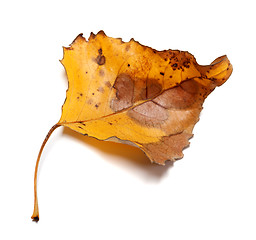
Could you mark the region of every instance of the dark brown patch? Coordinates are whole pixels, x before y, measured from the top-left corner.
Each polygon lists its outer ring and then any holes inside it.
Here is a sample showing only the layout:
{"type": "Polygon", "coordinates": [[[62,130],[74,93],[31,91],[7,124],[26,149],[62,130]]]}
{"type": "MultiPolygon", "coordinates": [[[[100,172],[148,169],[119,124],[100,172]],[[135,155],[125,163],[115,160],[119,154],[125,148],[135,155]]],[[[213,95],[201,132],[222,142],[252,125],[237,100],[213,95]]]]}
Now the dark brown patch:
{"type": "Polygon", "coordinates": [[[196,95],[198,91],[198,83],[193,80],[188,80],[183,82],[179,85],[165,91],[159,96],[152,100],[156,103],[166,108],[171,108],[182,109],[187,108],[193,104],[196,100],[196,95]]]}
{"type": "Polygon", "coordinates": [[[162,91],[162,87],[156,79],[147,79],[146,94],[146,99],[150,99],[158,95],[162,91]]]}
{"type": "Polygon", "coordinates": [[[192,136],[192,134],[182,132],[177,134],[164,137],[158,142],[155,143],[143,144],[143,149],[152,161],[160,164],[164,165],[166,160],[169,160],[174,161],[183,157],[183,155],[182,150],[189,145],[189,141],[188,141],[192,136]]]}
{"type": "Polygon", "coordinates": [[[104,65],[106,60],[104,55],[102,55],[102,49],[101,48],[99,49],[98,50],[99,55],[96,57],[96,61],[98,65],[104,65]]]}
{"type": "Polygon", "coordinates": [[[125,50],[128,51],[129,51],[130,47],[130,45],[126,45],[125,50]]]}
{"type": "Polygon", "coordinates": [[[132,106],[133,97],[134,93],[134,83],[133,81],[128,74],[121,73],[118,77],[117,77],[113,86],[116,90],[116,98],[111,101],[111,106],[112,110],[116,112],[132,106]]]}
{"type": "Polygon", "coordinates": [[[140,93],[139,96],[139,100],[146,100],[147,98],[146,93],[147,95],[147,89],[146,88],[142,88],[140,93]]]}
{"type": "Polygon", "coordinates": [[[98,65],[104,65],[105,63],[105,56],[101,55],[103,56],[98,55],[96,59],[98,65]]]}
{"type": "Polygon", "coordinates": [[[167,120],[169,116],[168,111],[162,107],[151,101],[148,101],[128,111],[128,115],[136,121],[143,125],[150,126],[160,126],[163,122],[167,120]]]}
{"type": "Polygon", "coordinates": [[[183,90],[191,94],[196,94],[198,91],[198,83],[192,79],[190,80],[188,80],[181,83],[180,86],[183,90]]]}

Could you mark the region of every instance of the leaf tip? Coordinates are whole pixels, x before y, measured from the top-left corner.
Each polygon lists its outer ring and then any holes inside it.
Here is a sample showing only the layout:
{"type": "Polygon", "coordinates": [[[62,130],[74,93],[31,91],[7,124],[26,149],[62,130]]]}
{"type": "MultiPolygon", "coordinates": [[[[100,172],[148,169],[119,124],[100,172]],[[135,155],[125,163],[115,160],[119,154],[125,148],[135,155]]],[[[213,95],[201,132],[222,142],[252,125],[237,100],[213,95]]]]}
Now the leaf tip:
{"type": "Polygon", "coordinates": [[[233,68],[233,67],[226,55],[224,55],[217,58],[209,65],[198,65],[197,63],[197,68],[203,76],[207,79],[211,80],[215,85],[216,86],[220,86],[227,81],[231,74],[232,74],[233,68]]]}

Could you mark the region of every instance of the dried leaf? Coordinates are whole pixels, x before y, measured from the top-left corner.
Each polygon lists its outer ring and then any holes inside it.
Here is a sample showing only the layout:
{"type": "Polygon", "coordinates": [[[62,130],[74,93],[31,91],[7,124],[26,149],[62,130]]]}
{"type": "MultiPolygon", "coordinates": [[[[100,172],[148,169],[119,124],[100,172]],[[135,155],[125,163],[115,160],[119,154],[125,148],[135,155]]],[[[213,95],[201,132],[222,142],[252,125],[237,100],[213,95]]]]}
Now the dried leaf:
{"type": "Polygon", "coordinates": [[[223,84],[229,77],[232,71],[232,66],[226,56],[221,56],[207,66],[202,66],[197,63],[193,55],[187,52],[175,50],[158,51],[140,44],[132,39],[128,42],[124,42],[120,39],[107,37],[101,30],[97,35],[92,34],[87,42],[81,33],[68,48],[64,48],[64,56],[61,62],[65,68],[69,82],[66,99],[62,109],[62,115],[59,121],[49,132],[41,148],[37,161],[35,176],[35,206],[32,219],[39,220],[36,186],[38,164],[42,150],[51,133],[59,126],[64,126],[85,135],[91,136],[101,140],[108,140],[131,144],[140,148],[149,158],[153,162],[164,165],[166,160],[174,161],[183,157],[182,150],[189,145],[189,140],[192,136],[193,127],[199,119],[199,114],[202,109],[202,105],[205,99],[214,88],[223,84]]]}

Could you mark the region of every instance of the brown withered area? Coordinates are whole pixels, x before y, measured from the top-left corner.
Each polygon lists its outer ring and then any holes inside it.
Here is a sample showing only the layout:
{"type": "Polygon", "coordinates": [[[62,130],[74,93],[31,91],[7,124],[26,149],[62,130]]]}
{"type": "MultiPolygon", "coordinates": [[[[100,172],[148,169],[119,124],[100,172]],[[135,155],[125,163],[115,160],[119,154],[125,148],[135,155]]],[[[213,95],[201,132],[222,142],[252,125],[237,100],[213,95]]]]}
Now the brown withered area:
{"type": "Polygon", "coordinates": [[[170,110],[184,110],[192,107],[201,108],[204,100],[213,89],[209,89],[201,85],[200,83],[193,79],[189,79],[184,81],[178,85],[169,89],[162,91],[162,87],[156,79],[146,79],[144,86],[144,88],[136,88],[135,81],[131,78],[129,74],[123,73],[117,77],[113,86],[116,90],[116,96],[111,102],[110,107],[115,112],[132,107],[134,103],[140,100],[149,100],[127,111],[128,116],[130,117],[138,123],[145,126],[154,127],[159,127],[170,118],[170,110]]]}
{"type": "Polygon", "coordinates": [[[133,101],[136,102],[137,101],[151,99],[160,94],[162,90],[162,86],[158,81],[157,79],[152,79],[147,78],[143,79],[135,79],[134,96],[134,97],[133,101]]]}
{"type": "Polygon", "coordinates": [[[194,135],[187,133],[183,132],[177,134],[164,137],[162,137],[160,141],[156,143],[143,144],[143,149],[147,154],[150,159],[154,162],[164,165],[166,160],[169,160],[174,161],[183,157],[183,155],[182,150],[188,146],[189,145],[189,141],[188,140],[194,135]]]}
{"type": "MultiPolygon", "coordinates": [[[[151,127],[159,127],[172,116],[170,116],[169,109],[176,110],[185,109],[191,107],[197,100],[201,106],[204,98],[198,100],[199,84],[195,81],[191,79],[183,82],[177,86],[164,91],[159,95],[151,100],[141,104],[133,108],[128,111],[128,115],[134,120],[140,124],[151,127]]],[[[158,88],[154,93],[158,92],[158,88]]],[[[204,92],[206,89],[203,89],[204,92]]]]}
{"type": "Polygon", "coordinates": [[[150,99],[156,96],[161,93],[162,89],[162,85],[160,83],[159,84],[157,80],[153,79],[147,79],[146,95],[146,99],[150,99]]]}
{"type": "Polygon", "coordinates": [[[111,107],[114,112],[119,111],[132,106],[134,102],[138,102],[136,101],[151,99],[160,94],[162,90],[162,86],[161,85],[158,81],[157,79],[133,79],[129,74],[125,73],[121,73],[116,79],[114,84],[113,86],[116,90],[116,95],[115,99],[113,99],[111,103],[111,107]]]}
{"type": "Polygon", "coordinates": [[[134,83],[130,76],[127,74],[123,73],[119,75],[118,75],[113,86],[114,89],[116,89],[116,98],[111,101],[111,109],[115,112],[119,111],[132,106],[133,102],[134,88],[134,83]]]}
{"type": "Polygon", "coordinates": [[[196,96],[198,92],[198,83],[192,79],[183,82],[179,85],[165,91],[160,95],[157,97],[153,99],[153,101],[163,107],[168,109],[172,108],[179,109],[184,109],[190,107],[196,100],[196,96]]]}
{"type": "Polygon", "coordinates": [[[155,126],[155,127],[160,125],[165,121],[168,119],[169,115],[168,111],[164,108],[163,107],[158,105],[152,101],[149,101],[139,105],[132,109],[128,111],[128,116],[129,116],[133,119],[141,124],[149,126],[155,126]]]}

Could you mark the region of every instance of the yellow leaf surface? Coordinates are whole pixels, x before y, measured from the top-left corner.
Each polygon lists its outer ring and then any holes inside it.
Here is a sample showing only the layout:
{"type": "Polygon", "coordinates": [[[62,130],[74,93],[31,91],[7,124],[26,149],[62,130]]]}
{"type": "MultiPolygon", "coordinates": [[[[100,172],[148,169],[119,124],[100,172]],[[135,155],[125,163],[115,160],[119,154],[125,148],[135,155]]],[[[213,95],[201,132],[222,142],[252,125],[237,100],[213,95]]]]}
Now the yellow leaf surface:
{"type": "Polygon", "coordinates": [[[109,140],[117,142],[129,143],[140,148],[149,158],[153,162],[163,165],[167,159],[173,161],[183,157],[182,150],[189,144],[188,140],[192,137],[192,131],[194,126],[199,119],[199,115],[205,98],[218,86],[222,85],[229,77],[232,72],[232,66],[226,56],[222,56],[213,61],[210,65],[206,66],[199,65],[191,53],[175,50],[158,51],[140,44],[132,39],[128,42],[106,36],[101,30],[97,35],[91,34],[88,41],[80,34],[69,47],[64,48],[64,56],[61,62],[65,68],[68,78],[69,85],[65,102],[62,108],[62,114],[60,120],[49,132],[41,148],[38,158],[35,175],[35,207],[32,219],[39,220],[36,189],[37,169],[41,153],[46,142],[52,132],[59,126],[65,126],[82,134],[94,137],[100,140],[109,140]]]}

